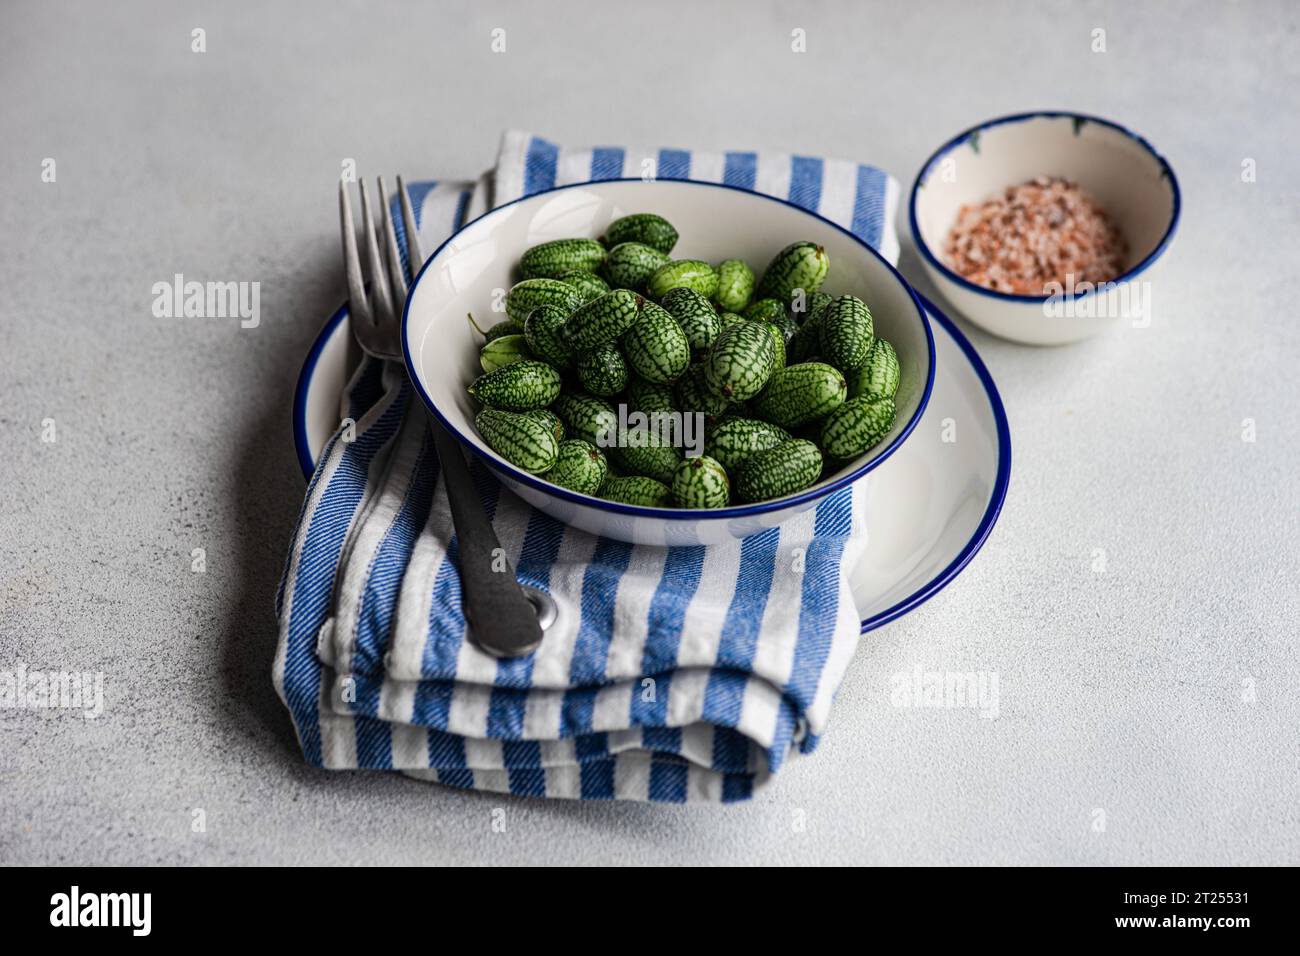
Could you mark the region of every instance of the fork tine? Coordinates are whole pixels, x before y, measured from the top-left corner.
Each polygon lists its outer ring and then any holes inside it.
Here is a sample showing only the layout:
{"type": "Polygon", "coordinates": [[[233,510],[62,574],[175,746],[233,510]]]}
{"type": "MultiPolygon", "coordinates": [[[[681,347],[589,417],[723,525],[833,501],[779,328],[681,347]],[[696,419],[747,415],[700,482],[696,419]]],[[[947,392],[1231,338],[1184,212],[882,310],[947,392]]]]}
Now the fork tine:
{"type": "Polygon", "coordinates": [[[360,180],[363,216],[363,224],[372,289],[375,293],[375,307],[378,322],[382,323],[390,321],[394,315],[393,301],[378,246],[376,229],[365,181],[360,180]]]}
{"type": "Polygon", "coordinates": [[[400,173],[397,177],[397,186],[400,199],[404,228],[407,242],[408,264],[412,281],[424,263],[424,259],[419,242],[414,214],[408,193],[400,173]]]}
{"type": "Polygon", "coordinates": [[[341,235],[348,283],[350,312],[368,324],[372,319],[364,287],[355,236],[355,227],[345,179],[340,179],[339,188],[339,200],[341,224],[341,235]]]}
{"type": "Polygon", "coordinates": [[[407,285],[395,232],[395,223],[392,216],[391,205],[386,199],[387,194],[383,176],[378,176],[378,184],[382,213],[382,225],[384,236],[384,249],[390,281],[395,295],[396,307],[400,310],[403,304],[407,285]]]}

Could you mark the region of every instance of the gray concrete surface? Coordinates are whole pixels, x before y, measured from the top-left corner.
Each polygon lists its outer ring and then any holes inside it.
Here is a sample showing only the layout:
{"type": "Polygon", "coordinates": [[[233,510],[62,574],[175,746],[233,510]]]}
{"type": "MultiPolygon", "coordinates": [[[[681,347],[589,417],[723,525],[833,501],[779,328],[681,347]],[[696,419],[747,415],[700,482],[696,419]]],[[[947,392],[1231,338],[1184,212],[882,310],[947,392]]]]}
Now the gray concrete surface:
{"type": "MultiPolygon", "coordinates": [[[[728,12],[698,4],[329,4],[6,3],[0,9],[0,263],[0,425],[0,668],[103,671],[104,714],[93,722],[63,711],[0,710],[0,863],[1295,863],[1300,858],[1298,446],[1300,333],[1294,313],[1300,44],[1294,4],[738,4],[728,12]],[[1039,106],[1082,109],[1126,122],[1147,135],[1173,160],[1185,194],[1184,224],[1154,291],[1155,323],[1061,350],[1029,350],[972,333],[1010,406],[1016,467],[1002,521],[973,566],[935,600],[863,641],[820,752],[790,766],[756,803],[719,809],[541,803],[441,790],[390,775],[330,775],[304,766],[270,680],[273,592],[302,489],[288,429],[292,383],[316,328],[342,297],[332,189],[344,156],[370,171],[469,177],[491,162],[500,128],[514,124],[572,143],[600,141],[788,149],[871,160],[907,183],[933,146],[978,119],[1039,106]],[[998,673],[1001,715],[891,707],[891,675],[916,667],[998,673]],[[179,272],[198,280],[260,281],[262,321],[155,319],[151,286],[179,272]],[[807,30],[807,54],[790,53],[792,29],[807,30]],[[507,53],[490,52],[493,28],[507,29],[507,53]],[[206,29],[207,52],[191,53],[192,28],[206,29]],[[1107,30],[1107,52],[1091,52],[1093,29],[1107,30]],[[1257,182],[1241,182],[1243,159],[1256,160],[1257,182]],[[206,550],[206,572],[191,571],[193,548],[206,550]],[[56,182],[41,182],[44,158],[56,160],[56,182]]],[[[918,261],[905,247],[903,269],[919,281],[918,261]]]]}

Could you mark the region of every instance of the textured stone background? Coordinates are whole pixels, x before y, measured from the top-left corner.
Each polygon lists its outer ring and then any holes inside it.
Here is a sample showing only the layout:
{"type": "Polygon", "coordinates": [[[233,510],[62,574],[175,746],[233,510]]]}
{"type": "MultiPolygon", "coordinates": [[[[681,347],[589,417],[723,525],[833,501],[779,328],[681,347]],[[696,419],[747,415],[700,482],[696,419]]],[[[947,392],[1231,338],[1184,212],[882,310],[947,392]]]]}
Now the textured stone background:
{"type": "MultiPolygon", "coordinates": [[[[303,1],[271,4],[5,3],[0,10],[0,260],[4,266],[1,306],[0,667],[104,670],[107,711],[93,723],[68,714],[0,711],[0,863],[296,862],[1295,863],[1300,855],[1297,437],[1295,271],[1300,41],[1293,4],[1093,4],[739,4],[729,13],[671,0],[613,10],[599,4],[328,5],[303,1]],[[296,370],[319,325],[342,298],[333,189],[344,156],[366,171],[469,177],[491,162],[500,128],[520,125],[559,139],[785,149],[871,160],[907,183],[933,146],[978,119],[1036,107],[1080,108],[1132,124],[1171,157],[1185,193],[1184,224],[1154,288],[1155,324],[1060,350],[1029,350],[972,333],[1010,408],[1016,466],[1002,521],[973,565],[934,601],[864,640],[819,753],[797,762],[754,804],[717,809],[528,802],[442,790],[389,775],[329,775],[304,766],[270,680],[275,582],[303,487],[291,445],[289,410],[296,370]],[[173,275],[262,282],[262,327],[245,331],[235,321],[154,319],[150,286],[173,275]],[[1001,717],[891,707],[890,674],[923,668],[997,672],[1001,717]],[[489,52],[492,28],[507,28],[508,54],[489,52]],[[807,30],[808,53],[789,53],[792,28],[807,30]],[[57,159],[57,184],[40,182],[42,158],[57,159]],[[194,26],[207,29],[207,53],[189,52],[194,26]],[[1107,53],[1090,52],[1092,28],[1107,29],[1107,53]],[[194,547],[207,549],[207,573],[189,571],[194,547]],[[1239,181],[1244,157],[1257,160],[1258,182],[1239,181]],[[206,810],[208,833],[191,833],[192,809],[206,810]],[[492,832],[492,808],[505,807],[506,833],[492,832]],[[1244,418],[1257,421],[1257,442],[1241,440],[1244,418]],[[40,441],[48,417],[59,440],[40,441]]],[[[919,281],[917,259],[905,248],[903,270],[919,281]]]]}

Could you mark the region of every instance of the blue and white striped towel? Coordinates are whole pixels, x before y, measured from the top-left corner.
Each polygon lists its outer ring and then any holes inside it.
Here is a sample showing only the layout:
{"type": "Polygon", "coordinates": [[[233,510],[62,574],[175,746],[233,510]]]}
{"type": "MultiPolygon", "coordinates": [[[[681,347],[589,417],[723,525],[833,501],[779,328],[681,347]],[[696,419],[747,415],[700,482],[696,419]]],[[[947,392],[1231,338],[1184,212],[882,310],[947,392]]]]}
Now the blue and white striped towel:
{"type": "MultiPolygon", "coordinates": [[[[537,653],[523,660],[498,661],[467,642],[459,597],[457,547],[430,434],[401,367],[367,361],[342,396],[340,416],[356,422],[351,436],[341,427],[325,448],[309,486],[277,601],[280,632],[273,677],[310,763],[331,769],[384,769],[465,788],[552,797],[670,801],[727,801],[747,798],[778,769],[792,748],[811,752],[826,725],[831,701],[858,641],[859,626],[846,575],[866,547],[859,520],[864,487],[842,490],[784,525],[725,546],[657,548],[592,537],[531,509],[476,464],[471,468],[484,504],[521,581],[550,593],[560,613],[537,653]]],[[[607,148],[568,150],[526,133],[504,135],[496,168],[477,182],[424,182],[410,187],[424,249],[433,250],[462,223],[493,206],[555,185],[644,174],[722,182],[784,197],[845,226],[895,260],[898,246],[891,227],[898,185],[879,170],[854,163],[790,155],[607,148]]]]}

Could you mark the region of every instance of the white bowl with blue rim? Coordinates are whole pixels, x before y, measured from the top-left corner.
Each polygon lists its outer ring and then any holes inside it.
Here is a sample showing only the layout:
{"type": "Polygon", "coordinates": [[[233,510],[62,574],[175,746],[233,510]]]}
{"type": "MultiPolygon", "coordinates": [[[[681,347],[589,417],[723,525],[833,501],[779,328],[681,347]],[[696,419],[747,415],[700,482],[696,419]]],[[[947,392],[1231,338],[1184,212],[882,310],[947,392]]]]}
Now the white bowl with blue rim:
{"type": "Polygon", "coordinates": [[[785,521],[874,470],[903,444],[925,408],[934,382],[934,339],[923,305],[908,284],[880,254],[847,230],[790,202],[720,184],[687,181],[630,179],[576,184],[538,193],[496,208],[456,233],[426,262],[409,294],[401,328],[407,368],[421,401],[447,429],[525,501],[556,519],[589,532],[629,542],[660,545],[712,544],[743,537],[785,521]],[[481,371],[477,358],[482,341],[465,318],[470,312],[482,323],[516,279],[519,256],[532,245],[557,238],[601,235],[611,220],[635,212],[655,212],[671,221],[682,236],[672,256],[716,261],[740,257],[760,271],[779,249],[796,240],[816,241],[828,251],[831,267],[824,289],[831,294],[853,293],[869,303],[876,331],[898,351],[901,369],[895,425],[878,445],[833,475],[795,494],[774,500],[710,510],[655,508],[612,502],[560,488],[511,464],[487,446],[473,424],[478,407],[465,388],[481,371]]]}
{"type": "Polygon", "coordinates": [[[1027,344],[1052,345],[1080,341],[1125,321],[1139,328],[1151,322],[1152,270],[1168,247],[1177,229],[1181,204],[1179,187],[1171,165],[1145,138],[1110,120],[1073,112],[1032,112],[997,118],[972,127],[946,142],[925,162],[913,185],[908,205],[912,235],[925,270],[943,297],[971,322],[1000,337],[1027,344]],[[1077,184],[1100,204],[1124,235],[1128,250],[1124,271],[1112,281],[1093,287],[1066,284],[1042,296],[1022,295],[990,290],[959,275],[944,260],[945,243],[962,206],[979,203],[1038,176],[1062,177],[1077,184]]]}

